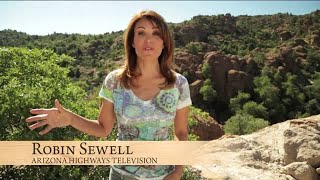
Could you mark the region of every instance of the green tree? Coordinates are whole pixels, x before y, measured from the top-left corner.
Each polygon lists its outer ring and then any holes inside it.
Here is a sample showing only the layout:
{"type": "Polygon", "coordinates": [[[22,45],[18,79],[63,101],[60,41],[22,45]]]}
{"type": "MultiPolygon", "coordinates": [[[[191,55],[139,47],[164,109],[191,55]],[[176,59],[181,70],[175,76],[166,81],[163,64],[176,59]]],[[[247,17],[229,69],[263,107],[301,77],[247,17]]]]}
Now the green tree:
{"type": "Polygon", "coordinates": [[[287,115],[289,119],[296,118],[297,118],[302,114],[303,110],[303,105],[305,102],[306,98],[303,92],[302,93],[302,88],[300,88],[298,84],[299,84],[297,80],[297,76],[290,73],[287,73],[286,76],[286,81],[282,83],[282,88],[284,92],[284,96],[283,96],[282,100],[284,104],[287,108],[287,115]]]}
{"type": "Polygon", "coordinates": [[[255,103],[257,102],[250,101],[248,102],[246,102],[243,106],[243,112],[247,114],[251,115],[256,118],[267,119],[268,117],[267,108],[260,104],[255,103]]]}
{"type": "Polygon", "coordinates": [[[256,87],[254,88],[254,92],[258,95],[258,99],[261,104],[262,105],[268,109],[269,114],[269,118],[270,122],[275,123],[284,120],[285,114],[285,107],[282,103],[281,99],[280,98],[280,89],[271,83],[271,79],[266,75],[262,75],[255,78],[254,79],[254,83],[256,87]]]}
{"type": "Polygon", "coordinates": [[[303,88],[303,92],[305,93],[308,99],[308,101],[304,107],[305,111],[305,115],[303,116],[308,116],[312,115],[319,114],[320,110],[320,72],[315,72],[310,81],[312,83],[303,88]]]}
{"type": "Polygon", "coordinates": [[[41,137],[29,130],[24,120],[29,116],[29,109],[39,107],[49,108],[53,106],[54,99],[59,99],[66,107],[90,118],[95,118],[98,114],[97,101],[87,102],[85,100],[86,92],[79,87],[73,84],[68,76],[68,68],[59,66],[59,64],[69,64],[74,61],[72,58],[64,55],[58,56],[53,51],[47,50],[32,50],[16,48],[0,48],[0,69],[1,73],[0,80],[0,96],[2,107],[0,113],[1,121],[4,125],[0,135],[0,139],[22,140],[29,139],[59,139],[74,138],[74,135],[79,134],[77,131],[67,131],[60,129],[55,130],[55,133],[51,133],[46,136],[41,137]],[[64,133],[68,134],[66,137],[64,133]]]}
{"type": "Polygon", "coordinates": [[[228,119],[224,126],[224,130],[226,133],[240,135],[249,134],[263,128],[268,126],[269,124],[269,122],[264,120],[260,118],[255,118],[252,116],[248,114],[242,113],[238,114],[237,114],[228,119]]]}
{"type": "Polygon", "coordinates": [[[257,64],[259,68],[262,68],[264,65],[264,63],[266,59],[264,53],[260,52],[258,53],[256,53],[254,57],[254,60],[257,64]]]}
{"type": "Polygon", "coordinates": [[[230,108],[232,112],[236,113],[236,112],[241,110],[244,104],[249,101],[250,97],[251,97],[250,94],[239,91],[237,96],[235,98],[231,98],[230,100],[229,107],[230,108]]]}
{"type": "Polygon", "coordinates": [[[200,93],[203,97],[203,101],[204,100],[209,103],[213,103],[216,99],[217,98],[217,94],[213,87],[213,84],[210,79],[206,79],[203,86],[200,89],[200,93]]]}
{"type": "Polygon", "coordinates": [[[320,72],[315,72],[311,79],[310,80],[310,84],[305,87],[304,86],[304,91],[306,95],[309,99],[315,99],[320,100],[320,72]]]}
{"type": "Polygon", "coordinates": [[[316,50],[312,48],[308,50],[307,56],[306,60],[307,60],[306,68],[304,69],[307,69],[309,73],[312,73],[318,71],[316,72],[320,72],[320,56],[319,51],[316,51],[316,50]]]}
{"type": "MultiPolygon", "coordinates": [[[[35,49],[31,50],[23,48],[0,48],[0,102],[1,106],[0,113],[0,140],[98,140],[98,139],[82,133],[70,127],[64,128],[58,128],[43,136],[39,136],[37,132],[29,129],[25,119],[30,116],[29,110],[33,108],[51,108],[55,99],[59,99],[62,104],[67,108],[81,115],[94,120],[98,115],[98,99],[87,100],[85,91],[73,83],[68,76],[68,68],[59,66],[63,62],[72,63],[74,60],[70,57],[63,55],[59,56],[50,50],[41,50],[35,49]]],[[[109,167],[87,166],[21,166],[17,167],[11,166],[0,166],[0,172],[1,176],[11,179],[54,179],[58,178],[73,179],[86,179],[90,178],[97,179],[103,179],[109,171],[109,167]]],[[[107,138],[111,140],[115,139],[115,132],[107,138]]]]}
{"type": "Polygon", "coordinates": [[[308,101],[305,106],[305,114],[301,117],[306,117],[317,114],[320,112],[320,101],[316,99],[312,99],[308,101]]]}

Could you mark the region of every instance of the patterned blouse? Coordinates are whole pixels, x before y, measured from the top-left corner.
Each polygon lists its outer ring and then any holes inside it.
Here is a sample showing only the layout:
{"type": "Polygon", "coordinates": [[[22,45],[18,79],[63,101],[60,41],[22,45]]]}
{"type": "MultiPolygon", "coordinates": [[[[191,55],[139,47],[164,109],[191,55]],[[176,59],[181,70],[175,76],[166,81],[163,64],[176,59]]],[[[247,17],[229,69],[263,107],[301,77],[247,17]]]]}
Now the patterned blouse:
{"type": "MultiPolygon", "coordinates": [[[[128,141],[161,141],[172,140],[169,134],[172,129],[177,109],[183,108],[192,104],[190,97],[189,85],[186,78],[176,72],[176,81],[173,88],[160,91],[156,96],[151,99],[146,101],[141,99],[134,94],[132,90],[122,87],[116,77],[120,70],[115,70],[108,74],[104,81],[101,89],[99,93],[99,97],[103,98],[110,102],[114,103],[114,108],[118,129],[117,140],[128,141]]],[[[133,176],[137,179],[145,179],[145,178],[157,180],[158,179],[162,179],[174,170],[174,166],[170,165],[142,166],[136,165],[116,165],[111,168],[122,174],[133,176]]]]}

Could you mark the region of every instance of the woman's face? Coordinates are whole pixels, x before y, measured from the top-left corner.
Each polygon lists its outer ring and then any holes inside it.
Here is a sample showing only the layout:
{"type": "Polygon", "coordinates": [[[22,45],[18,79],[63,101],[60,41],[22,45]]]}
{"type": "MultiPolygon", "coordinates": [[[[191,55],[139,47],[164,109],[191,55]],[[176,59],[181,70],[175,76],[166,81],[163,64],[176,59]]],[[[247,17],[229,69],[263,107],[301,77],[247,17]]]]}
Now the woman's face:
{"type": "Polygon", "coordinates": [[[134,29],[134,38],[132,46],[135,48],[135,51],[137,55],[138,59],[154,59],[158,60],[158,58],[161,54],[164,47],[164,44],[162,39],[160,36],[160,31],[158,27],[156,27],[155,23],[153,23],[149,20],[145,18],[143,18],[136,23],[134,29]]]}

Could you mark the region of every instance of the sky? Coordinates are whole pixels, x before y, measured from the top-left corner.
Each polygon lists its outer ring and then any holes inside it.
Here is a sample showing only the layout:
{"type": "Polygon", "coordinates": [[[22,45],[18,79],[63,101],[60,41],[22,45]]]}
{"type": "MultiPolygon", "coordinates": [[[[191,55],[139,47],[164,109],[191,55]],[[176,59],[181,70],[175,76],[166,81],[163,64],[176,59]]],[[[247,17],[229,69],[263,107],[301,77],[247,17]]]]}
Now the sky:
{"type": "Polygon", "coordinates": [[[291,13],[295,15],[303,15],[320,9],[320,1],[92,1],[0,1],[0,30],[9,29],[20,31],[32,35],[46,35],[54,33],[60,33],[101,34],[108,32],[124,30],[135,13],[141,10],[147,9],[156,11],[164,17],[167,22],[179,23],[185,20],[190,20],[193,16],[200,15],[214,15],[230,13],[232,16],[245,15],[260,15],[282,13],[291,13]]]}

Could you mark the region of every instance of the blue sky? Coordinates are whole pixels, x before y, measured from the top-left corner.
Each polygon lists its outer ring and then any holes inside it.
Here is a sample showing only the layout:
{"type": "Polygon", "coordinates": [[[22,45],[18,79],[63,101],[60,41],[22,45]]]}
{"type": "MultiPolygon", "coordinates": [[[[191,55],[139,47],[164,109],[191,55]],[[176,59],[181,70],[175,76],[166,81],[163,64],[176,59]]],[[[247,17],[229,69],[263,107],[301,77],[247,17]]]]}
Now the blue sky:
{"type": "Polygon", "coordinates": [[[300,15],[312,12],[316,10],[320,10],[320,1],[119,1],[95,1],[93,2],[85,1],[10,1],[0,1],[0,30],[7,29],[12,29],[34,35],[43,35],[52,34],[53,32],[66,33],[95,34],[100,34],[113,31],[124,30],[132,16],[137,12],[144,9],[151,9],[156,11],[162,15],[167,21],[176,23],[191,19],[194,15],[213,15],[230,13],[234,16],[243,15],[258,15],[282,13],[291,13],[296,15],[300,15]]]}

